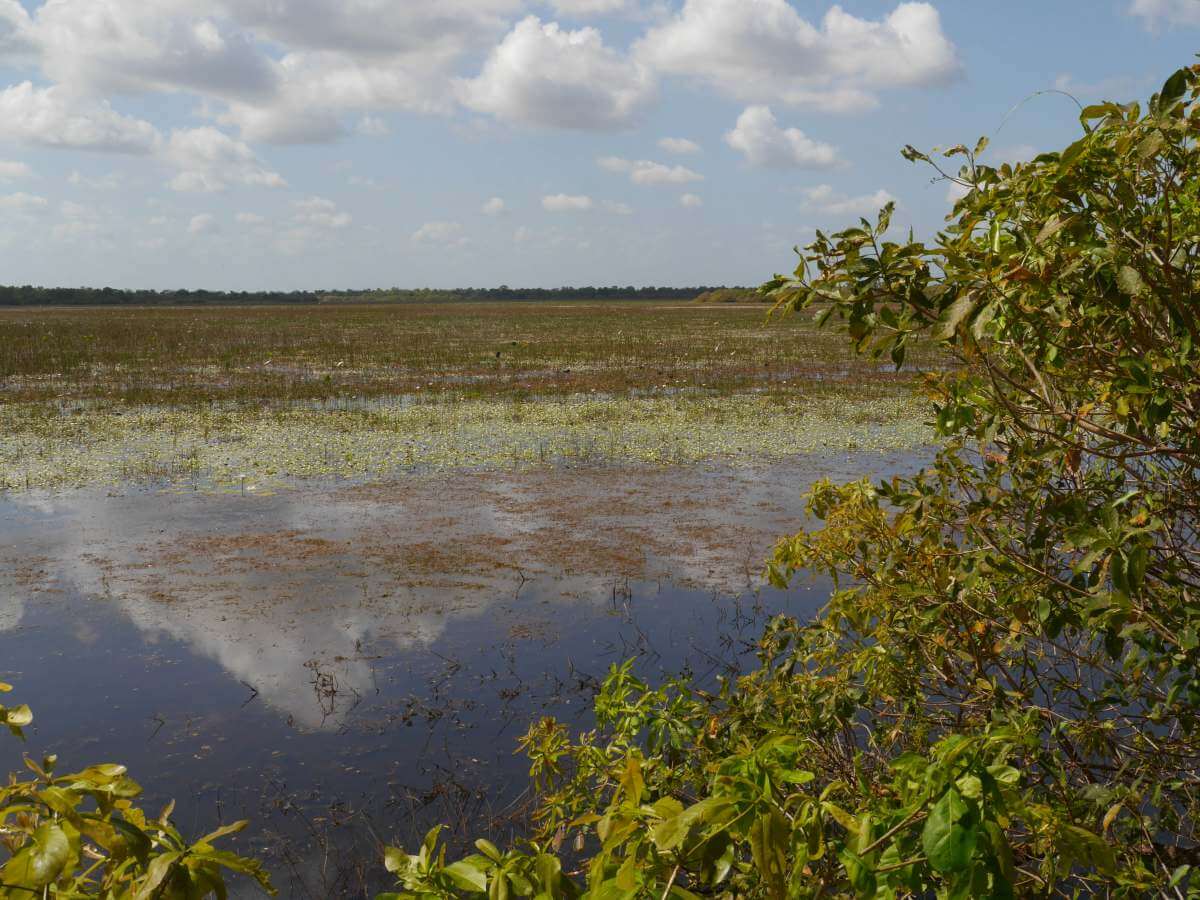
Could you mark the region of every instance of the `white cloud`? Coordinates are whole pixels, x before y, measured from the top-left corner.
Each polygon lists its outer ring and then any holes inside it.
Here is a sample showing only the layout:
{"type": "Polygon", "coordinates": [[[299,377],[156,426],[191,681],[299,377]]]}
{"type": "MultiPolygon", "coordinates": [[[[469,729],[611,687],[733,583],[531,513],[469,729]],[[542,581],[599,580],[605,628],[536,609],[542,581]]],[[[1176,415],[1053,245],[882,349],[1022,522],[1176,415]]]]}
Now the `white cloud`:
{"type": "Polygon", "coordinates": [[[241,98],[270,95],[276,88],[275,62],[255,44],[254,39],[233,24],[213,18],[214,5],[183,0],[55,0],[41,4],[37,11],[33,33],[41,51],[43,71],[55,81],[80,91],[107,93],[171,92],[180,90],[228,98],[241,98]]]}
{"type": "Polygon", "coordinates": [[[529,228],[525,226],[519,226],[514,232],[513,239],[515,243],[521,244],[526,243],[534,237],[534,232],[529,228]]]}
{"type": "Polygon", "coordinates": [[[43,73],[75,95],[90,96],[100,93],[193,93],[201,98],[201,111],[221,124],[239,127],[243,139],[285,142],[327,141],[347,132],[343,119],[354,114],[359,132],[378,134],[386,125],[377,113],[398,109],[425,113],[453,111],[454,79],[465,54],[484,50],[500,37],[523,0],[440,0],[433,2],[385,2],[374,0],[45,0],[31,18],[16,0],[0,0],[0,51],[9,59],[22,47],[40,54],[43,73]]]}
{"type": "Polygon", "coordinates": [[[58,148],[139,154],[149,154],[158,148],[161,139],[157,130],[148,122],[123,115],[113,110],[106,100],[90,102],[70,94],[59,87],[35,88],[31,82],[26,81],[0,91],[0,139],[58,148]]]}
{"type": "Polygon", "coordinates": [[[569,195],[560,193],[560,194],[543,196],[542,205],[544,209],[549,212],[589,211],[593,208],[594,203],[591,197],[584,195],[569,195]]]}
{"type": "Polygon", "coordinates": [[[691,140],[684,138],[664,137],[657,142],[659,147],[667,152],[679,155],[692,155],[702,152],[701,146],[697,143],[691,140]]]}
{"type": "Polygon", "coordinates": [[[1151,26],[1163,21],[1170,23],[1188,25],[1200,25],[1200,0],[1132,0],[1128,9],[1129,14],[1141,17],[1151,26]]]}
{"type": "Polygon", "coordinates": [[[325,198],[313,196],[297,202],[293,204],[296,211],[293,217],[293,222],[298,225],[329,229],[343,229],[352,224],[352,216],[344,212],[340,212],[334,202],[325,198]]]}
{"type": "Polygon", "coordinates": [[[619,17],[642,19],[663,15],[666,7],[665,0],[547,0],[558,15],[568,18],[581,19],[593,17],[619,17]]]}
{"type": "Polygon", "coordinates": [[[703,199],[698,195],[691,193],[686,193],[680,197],[680,204],[686,208],[701,208],[704,204],[703,199]]]}
{"type": "Polygon", "coordinates": [[[703,176],[683,166],[670,166],[647,160],[632,161],[618,157],[600,157],[596,163],[607,171],[620,174],[627,174],[633,183],[641,185],[678,185],[705,180],[703,176]]]}
{"type": "Polygon", "coordinates": [[[603,205],[605,210],[610,213],[615,215],[626,216],[632,215],[634,211],[632,207],[627,204],[620,202],[606,201],[603,205]]]}
{"type": "Polygon", "coordinates": [[[255,226],[264,224],[266,221],[265,217],[255,213],[249,212],[240,212],[236,214],[235,219],[239,224],[247,226],[255,226]]]}
{"type": "Polygon", "coordinates": [[[213,215],[209,214],[198,214],[191,218],[187,229],[189,234],[194,236],[214,234],[220,231],[220,227],[213,215]]]}
{"type": "Polygon", "coordinates": [[[29,178],[33,176],[33,171],[29,165],[23,162],[0,160],[0,181],[12,181],[12,180],[29,178]]]}
{"type": "Polygon", "coordinates": [[[734,149],[742,153],[751,165],[765,167],[828,168],[839,164],[837,149],[831,145],[810,139],[804,132],[796,128],[781,128],[770,108],[766,106],[751,106],[744,110],[733,129],[725,135],[726,142],[734,149]]]}
{"type": "Polygon", "coordinates": [[[492,197],[483,204],[482,211],[485,215],[492,216],[498,216],[502,214],[506,211],[506,205],[504,200],[499,197],[492,197]]]}
{"type": "Polygon", "coordinates": [[[56,240],[63,241],[73,240],[81,237],[93,235],[100,231],[100,217],[97,211],[89,206],[71,201],[63,201],[60,205],[59,209],[62,220],[52,228],[52,235],[56,240]]]}
{"type": "Polygon", "coordinates": [[[43,197],[22,192],[18,192],[10,195],[0,195],[0,209],[17,212],[30,212],[45,209],[48,205],[48,201],[43,197]]]}
{"type": "Polygon", "coordinates": [[[827,183],[803,191],[805,208],[811,209],[821,213],[836,216],[874,217],[886,204],[897,201],[895,197],[885,190],[881,189],[872,194],[851,196],[836,191],[827,183]]]}
{"type": "Polygon", "coordinates": [[[465,106],[510,122],[567,129],[604,130],[629,126],[657,94],[652,73],[641,63],[626,58],[604,44],[599,31],[591,27],[569,32],[555,23],[544,24],[536,16],[530,16],[519,22],[490,55],[477,78],[459,81],[459,96],[465,106]]]}
{"type": "Polygon", "coordinates": [[[361,135],[372,137],[382,137],[391,134],[391,129],[387,122],[381,117],[368,115],[364,115],[359,121],[356,127],[356,131],[361,135]]]}
{"type": "Polygon", "coordinates": [[[72,220],[94,220],[100,218],[95,209],[85,204],[80,204],[70,200],[64,201],[60,204],[60,213],[65,219],[72,220]]]}
{"type": "Polygon", "coordinates": [[[412,240],[417,243],[432,244],[453,247],[464,246],[469,240],[463,236],[463,227],[461,223],[454,221],[433,221],[425,223],[413,233],[412,240]]]}
{"type": "Polygon", "coordinates": [[[34,48],[33,27],[32,19],[17,0],[0,0],[0,55],[7,60],[14,60],[32,52],[34,48]]]}
{"type": "Polygon", "coordinates": [[[374,0],[226,0],[222,5],[252,29],[282,43],[307,50],[336,51],[380,58],[399,56],[427,61],[456,59],[466,51],[489,39],[504,27],[507,15],[519,8],[521,0],[437,0],[433,2],[390,2],[374,0]]]}
{"type": "Polygon", "coordinates": [[[281,175],[264,167],[249,146],[210,126],[203,126],[198,128],[173,131],[165,151],[165,158],[182,171],[168,184],[174,190],[184,192],[212,192],[223,191],[232,185],[257,186],[272,188],[286,187],[286,182],[281,175]]]}
{"type": "Polygon", "coordinates": [[[119,189],[122,183],[121,177],[115,173],[111,173],[101,176],[87,176],[77,170],[73,170],[68,177],[68,183],[74,186],[101,191],[111,191],[119,189]]]}
{"type": "Polygon", "coordinates": [[[938,12],[929,2],[903,2],[881,21],[858,18],[833,5],[818,27],[803,18],[787,0],[686,0],[681,10],[666,23],[650,30],[636,46],[635,55],[661,72],[700,80],[733,97],[750,102],[772,102],[811,106],[832,112],[869,108],[876,104],[875,89],[938,84],[956,77],[962,71],[955,47],[943,33],[938,12]]]}

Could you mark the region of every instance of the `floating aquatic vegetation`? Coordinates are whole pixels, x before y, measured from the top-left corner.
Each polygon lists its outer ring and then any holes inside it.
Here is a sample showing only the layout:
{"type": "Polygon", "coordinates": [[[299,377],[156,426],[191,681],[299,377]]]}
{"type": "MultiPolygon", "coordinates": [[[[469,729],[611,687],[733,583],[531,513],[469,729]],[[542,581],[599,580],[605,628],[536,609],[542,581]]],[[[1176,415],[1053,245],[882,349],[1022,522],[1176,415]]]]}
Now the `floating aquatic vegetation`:
{"type": "Polygon", "coordinates": [[[11,490],[136,482],[163,482],[251,491],[293,479],[378,476],[406,471],[620,462],[683,464],[711,459],[739,463],[819,451],[905,449],[929,442],[924,408],[908,386],[875,387],[857,396],[846,390],[774,394],[708,395],[694,392],[644,397],[581,397],[507,401],[472,399],[416,403],[408,399],[384,400],[349,408],[318,408],[310,405],[170,407],[85,407],[66,414],[47,404],[0,405],[0,487],[11,490]]]}

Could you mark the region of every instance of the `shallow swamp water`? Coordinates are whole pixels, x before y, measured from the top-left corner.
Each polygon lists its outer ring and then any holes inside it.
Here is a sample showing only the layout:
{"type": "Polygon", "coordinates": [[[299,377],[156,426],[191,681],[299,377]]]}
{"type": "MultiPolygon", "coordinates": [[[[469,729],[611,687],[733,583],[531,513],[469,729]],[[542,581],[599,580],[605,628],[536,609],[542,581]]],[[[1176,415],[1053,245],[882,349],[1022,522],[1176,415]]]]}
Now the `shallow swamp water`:
{"type": "Polygon", "coordinates": [[[759,465],[551,467],[517,472],[450,471],[363,482],[299,482],[270,494],[133,487],[0,494],[0,674],[36,712],[25,746],[5,743],[3,764],[17,770],[21,754],[57,753],[66,765],[120,760],[145,787],[150,810],[176,799],[176,820],[187,833],[246,816],[255,823],[235,846],[268,858],[284,897],[359,896],[381,886],[380,841],[411,845],[431,823],[446,822],[458,836],[510,837],[521,829],[527,766],[514,752],[517,739],[536,718],[550,714],[586,729],[594,689],[612,664],[636,657],[638,672],[652,681],[683,672],[708,685],[753,664],[756,637],[773,614],[812,615],[830,588],[820,579],[798,582],[788,593],[762,587],[762,565],[776,539],[804,524],[801,491],[816,478],[884,477],[920,467],[921,451],[798,456],[759,465]]]}

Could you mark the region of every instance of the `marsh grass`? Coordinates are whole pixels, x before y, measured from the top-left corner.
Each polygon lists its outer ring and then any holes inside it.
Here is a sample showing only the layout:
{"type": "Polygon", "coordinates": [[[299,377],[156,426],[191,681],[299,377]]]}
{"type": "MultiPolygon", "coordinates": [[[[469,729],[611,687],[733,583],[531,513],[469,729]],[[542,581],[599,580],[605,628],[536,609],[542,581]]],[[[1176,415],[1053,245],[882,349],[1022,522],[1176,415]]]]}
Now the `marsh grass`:
{"type": "Polygon", "coordinates": [[[729,391],[796,378],[873,376],[879,373],[849,350],[843,337],[793,317],[768,322],[763,308],[709,308],[656,303],[501,304],[218,308],[66,309],[0,310],[0,387],[7,402],[95,400],[131,404],[196,404],[219,400],[325,400],[430,393],[483,397],[518,397],[690,387],[729,391]]]}
{"type": "Polygon", "coordinates": [[[610,462],[673,463],[767,459],[812,451],[907,448],[927,440],[922,406],[914,397],[914,373],[887,373],[852,356],[841,337],[794,318],[767,323],[762,308],[708,309],[656,303],[618,304],[491,304],[443,306],[3,311],[0,321],[0,488],[11,490],[132,481],[167,481],[209,486],[268,484],[294,478],[371,476],[407,470],[610,462]]]}

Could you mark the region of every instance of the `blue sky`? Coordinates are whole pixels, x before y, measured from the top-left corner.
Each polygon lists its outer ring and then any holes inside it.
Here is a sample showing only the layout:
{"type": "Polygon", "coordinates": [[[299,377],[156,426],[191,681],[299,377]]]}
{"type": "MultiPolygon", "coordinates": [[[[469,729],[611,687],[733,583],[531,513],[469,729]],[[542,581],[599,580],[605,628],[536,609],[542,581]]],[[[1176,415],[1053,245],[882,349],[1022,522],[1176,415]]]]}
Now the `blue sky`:
{"type": "Polygon", "coordinates": [[[0,0],[0,280],[10,283],[239,289],[428,286],[757,283],[792,264],[791,246],[896,199],[896,226],[931,232],[949,208],[947,188],[899,157],[906,142],[924,148],[993,137],[992,157],[1017,159],[1065,144],[1078,129],[1070,99],[1049,93],[1011,109],[1037,91],[1059,88],[1088,100],[1144,98],[1200,49],[1200,0],[1011,0],[1007,3],[772,0],[44,0],[0,0]]]}

